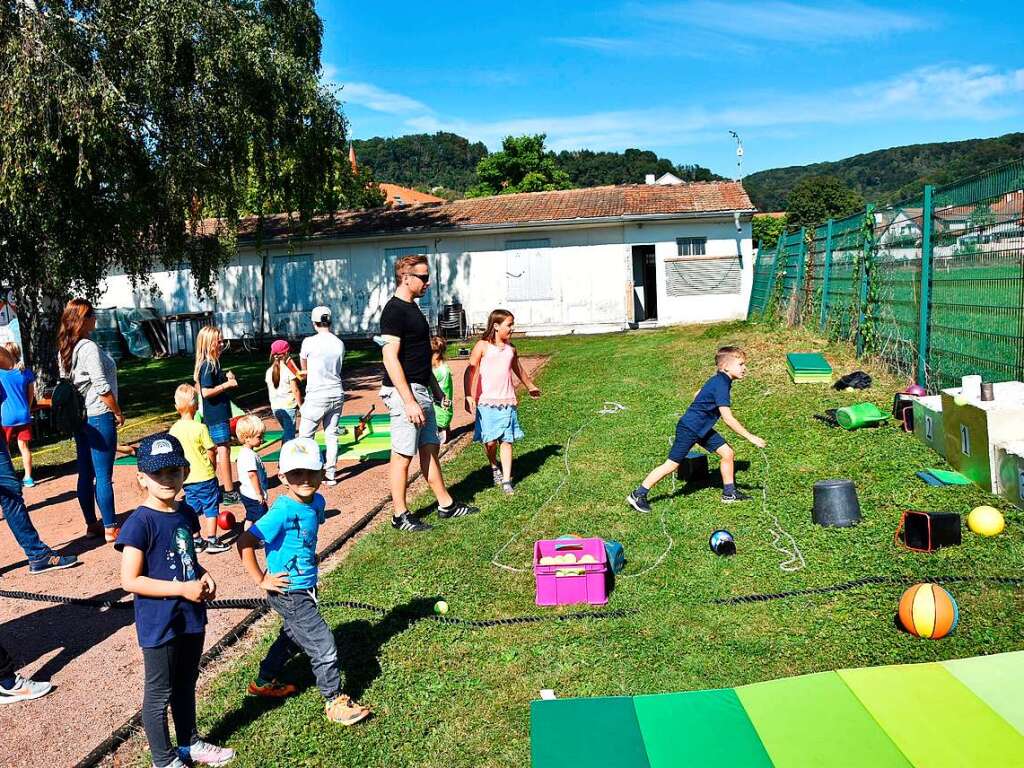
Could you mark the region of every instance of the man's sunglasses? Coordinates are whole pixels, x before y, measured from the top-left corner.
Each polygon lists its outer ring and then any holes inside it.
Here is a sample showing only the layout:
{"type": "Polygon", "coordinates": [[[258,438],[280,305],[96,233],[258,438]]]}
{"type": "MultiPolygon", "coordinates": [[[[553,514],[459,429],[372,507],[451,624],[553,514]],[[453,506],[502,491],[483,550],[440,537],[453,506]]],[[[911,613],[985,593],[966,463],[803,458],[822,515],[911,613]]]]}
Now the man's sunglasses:
{"type": "Polygon", "coordinates": [[[417,278],[425,284],[430,281],[430,277],[429,273],[426,274],[408,273],[409,276],[417,278]]]}

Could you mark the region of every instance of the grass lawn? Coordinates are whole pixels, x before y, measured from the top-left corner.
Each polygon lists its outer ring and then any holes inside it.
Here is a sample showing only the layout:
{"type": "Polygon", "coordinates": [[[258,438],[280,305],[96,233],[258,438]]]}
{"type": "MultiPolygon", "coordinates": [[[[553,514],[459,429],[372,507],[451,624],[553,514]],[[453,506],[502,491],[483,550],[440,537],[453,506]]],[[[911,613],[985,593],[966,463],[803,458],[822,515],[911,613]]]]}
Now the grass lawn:
{"type": "Polygon", "coordinates": [[[529,764],[529,702],[550,687],[561,697],[648,693],[738,685],[788,675],[846,667],[943,659],[1024,648],[1024,592],[972,584],[955,586],[961,625],[947,640],[925,641],[897,631],[892,623],[901,587],[868,587],[837,594],[731,606],[709,606],[711,598],[827,585],[867,575],[1019,575],[1024,561],[1023,516],[976,487],[933,489],[914,478],[915,470],[943,464],[929,449],[893,427],[855,432],[829,429],[811,417],[824,409],[870,398],[887,411],[900,381],[869,367],[876,385],[865,393],[839,393],[818,385],[791,385],[785,372],[785,351],[824,349],[839,374],[860,368],[847,345],[828,346],[803,330],[783,331],[739,324],[604,336],[523,340],[521,351],[552,355],[539,380],[544,396],[521,407],[527,439],[517,447],[518,494],[509,499],[492,487],[479,447],[471,446],[446,466],[455,496],[479,504],[483,514],[456,522],[439,521],[433,533],[402,536],[385,525],[359,542],[339,568],[323,580],[321,599],[361,600],[394,609],[383,619],[367,612],[326,607],[325,614],[334,628],[350,693],[375,708],[376,718],[352,730],[328,724],[306,660],[297,658],[285,672],[304,690],[281,704],[254,700],[243,693],[273,635],[266,636],[209,684],[200,702],[201,731],[240,750],[236,765],[499,767],[529,764]],[[713,350],[721,342],[739,342],[750,351],[749,376],[733,388],[734,412],[750,429],[768,440],[769,474],[760,452],[745,442],[732,440],[743,463],[738,483],[759,498],[764,483],[769,507],[798,541],[808,566],[794,575],[780,572],[759,501],[724,507],[717,488],[676,490],[667,482],[651,494],[655,512],[647,517],[627,509],[622,498],[666,453],[675,420],[713,369],[713,350]],[[535,606],[532,574],[509,574],[490,564],[495,551],[525,525],[524,533],[505,550],[504,562],[525,568],[535,539],[572,532],[621,540],[633,574],[655,561],[667,547],[662,522],[675,543],[662,565],[640,578],[620,580],[608,607],[631,610],[625,618],[463,629],[419,619],[440,595],[448,601],[451,617],[484,618],[560,612],[535,606]],[[929,555],[902,551],[892,544],[896,522],[904,508],[967,511],[983,502],[1006,510],[1009,528],[999,538],[982,540],[966,531],[964,545],[929,555]],[[863,525],[851,530],[819,529],[810,522],[812,482],[832,476],[855,479],[864,513],[863,525]],[[707,535],[718,526],[731,529],[740,554],[723,560],[708,552],[707,535]],[[563,479],[566,442],[571,435],[571,478],[545,507],[563,479]],[[605,399],[625,404],[627,412],[597,416],[605,399]]]}
{"type": "MultiPolygon", "coordinates": [[[[176,420],[173,401],[174,391],[179,384],[193,381],[194,357],[170,357],[164,359],[144,361],[134,360],[122,361],[118,368],[119,401],[127,423],[118,431],[119,441],[123,443],[133,442],[176,420]]],[[[234,372],[240,382],[236,397],[241,407],[251,407],[268,403],[264,375],[269,363],[267,352],[251,353],[226,353],[222,359],[223,368],[234,372]]],[[[34,462],[37,467],[58,464],[75,459],[75,448],[72,440],[56,441],[51,436],[39,441],[32,448],[38,452],[34,462]]],[[[345,366],[349,369],[380,360],[379,348],[375,345],[371,348],[346,349],[345,366]]],[[[20,469],[20,459],[15,456],[15,463],[20,469]]]]}

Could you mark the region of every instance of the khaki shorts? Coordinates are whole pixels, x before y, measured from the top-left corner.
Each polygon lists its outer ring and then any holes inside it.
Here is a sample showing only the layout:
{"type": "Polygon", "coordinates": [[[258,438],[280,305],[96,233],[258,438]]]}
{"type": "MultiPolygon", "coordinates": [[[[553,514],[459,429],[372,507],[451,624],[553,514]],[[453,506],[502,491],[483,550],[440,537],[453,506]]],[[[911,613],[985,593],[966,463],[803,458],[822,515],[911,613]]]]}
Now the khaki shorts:
{"type": "Polygon", "coordinates": [[[405,411],[405,404],[395,387],[382,387],[379,394],[389,410],[390,422],[391,450],[403,456],[410,457],[415,455],[422,446],[440,444],[435,417],[432,394],[428,388],[419,384],[412,384],[411,389],[424,414],[425,419],[422,427],[416,427],[409,419],[405,411]]]}

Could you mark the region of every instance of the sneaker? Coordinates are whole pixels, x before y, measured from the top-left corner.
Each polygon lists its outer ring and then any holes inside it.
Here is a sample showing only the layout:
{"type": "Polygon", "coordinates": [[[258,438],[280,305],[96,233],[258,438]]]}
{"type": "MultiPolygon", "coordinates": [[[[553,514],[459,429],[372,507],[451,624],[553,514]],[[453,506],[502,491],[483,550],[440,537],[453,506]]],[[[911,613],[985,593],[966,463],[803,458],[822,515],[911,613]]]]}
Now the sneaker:
{"type": "Polygon", "coordinates": [[[330,487],[337,486],[338,482],[335,476],[330,476],[324,478],[323,484],[330,487]]]}
{"type": "Polygon", "coordinates": [[[732,493],[728,494],[723,492],[721,499],[723,503],[733,503],[747,501],[751,500],[751,496],[735,489],[732,493]]]}
{"type": "Polygon", "coordinates": [[[231,547],[218,538],[212,538],[206,540],[205,552],[212,554],[222,553],[228,551],[231,547]]]}
{"type": "Polygon", "coordinates": [[[446,519],[471,515],[479,512],[479,508],[456,502],[454,502],[451,507],[445,508],[438,507],[438,518],[446,519]]]}
{"type": "Polygon", "coordinates": [[[226,491],[222,493],[221,503],[225,505],[237,505],[241,504],[241,499],[239,493],[235,491],[226,491]]]}
{"type": "Polygon", "coordinates": [[[79,563],[78,558],[73,555],[63,555],[53,554],[46,559],[29,564],[29,574],[36,575],[52,571],[60,570],[72,567],[79,563]]]}
{"type": "Polygon", "coordinates": [[[405,532],[423,532],[431,530],[432,526],[412,516],[407,511],[400,516],[392,518],[392,526],[397,530],[405,532]]]}
{"type": "Polygon", "coordinates": [[[9,689],[0,685],[0,705],[29,701],[40,698],[51,692],[53,685],[49,682],[35,681],[24,678],[20,675],[16,675],[13,687],[9,689]]]}
{"type": "Polygon", "coordinates": [[[492,467],[492,475],[493,485],[496,487],[500,487],[503,483],[504,478],[502,473],[500,469],[496,467],[492,467]]]}
{"type": "Polygon", "coordinates": [[[503,481],[501,485],[501,489],[505,495],[514,495],[515,492],[512,483],[508,481],[503,481]]]}
{"type": "Polygon", "coordinates": [[[104,538],[106,543],[114,543],[117,539],[120,532],[120,528],[116,526],[109,527],[104,527],[104,538]]]}
{"type": "Polygon", "coordinates": [[[202,538],[193,538],[194,549],[197,554],[205,551],[207,547],[207,541],[202,538]]]}
{"type": "Polygon", "coordinates": [[[152,768],[187,768],[186,763],[182,762],[181,758],[175,757],[172,762],[166,766],[159,767],[152,763],[152,768]]]}
{"type": "Polygon", "coordinates": [[[371,710],[367,707],[358,704],[346,695],[340,695],[325,704],[325,712],[328,719],[332,722],[348,726],[353,725],[363,720],[371,714],[371,710]]]}
{"type": "Polygon", "coordinates": [[[32,477],[27,476],[23,478],[22,484],[24,488],[29,488],[34,487],[36,484],[32,477]]]}
{"type": "Polygon", "coordinates": [[[645,494],[644,496],[637,495],[635,491],[631,491],[626,500],[629,505],[639,512],[646,513],[651,513],[651,507],[645,494]]]}
{"type": "Polygon", "coordinates": [[[188,747],[178,747],[179,758],[194,765],[223,766],[231,762],[235,757],[235,751],[229,748],[216,746],[200,739],[188,747]]]}
{"type": "Polygon", "coordinates": [[[281,683],[275,680],[265,682],[258,677],[257,680],[249,683],[248,688],[248,693],[255,696],[270,698],[284,698],[295,694],[298,690],[295,685],[288,683],[281,683]]]}

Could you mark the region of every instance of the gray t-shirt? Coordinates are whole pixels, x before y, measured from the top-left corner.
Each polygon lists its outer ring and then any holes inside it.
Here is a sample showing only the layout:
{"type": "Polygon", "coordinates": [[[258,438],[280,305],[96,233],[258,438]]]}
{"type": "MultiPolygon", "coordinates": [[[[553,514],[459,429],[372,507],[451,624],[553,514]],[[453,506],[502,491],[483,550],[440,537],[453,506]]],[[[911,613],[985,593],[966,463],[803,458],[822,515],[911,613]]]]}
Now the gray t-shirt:
{"type": "Polygon", "coordinates": [[[72,356],[72,369],[70,377],[58,358],[58,367],[61,376],[69,378],[84,398],[87,416],[98,416],[112,411],[99,396],[112,392],[116,401],[118,395],[117,370],[115,360],[90,339],[82,339],[77,343],[72,356]]]}
{"type": "Polygon", "coordinates": [[[343,342],[331,332],[318,332],[303,340],[300,351],[300,359],[305,361],[307,373],[306,386],[306,400],[327,400],[344,396],[342,380],[342,365],[345,347],[343,342]]]}

